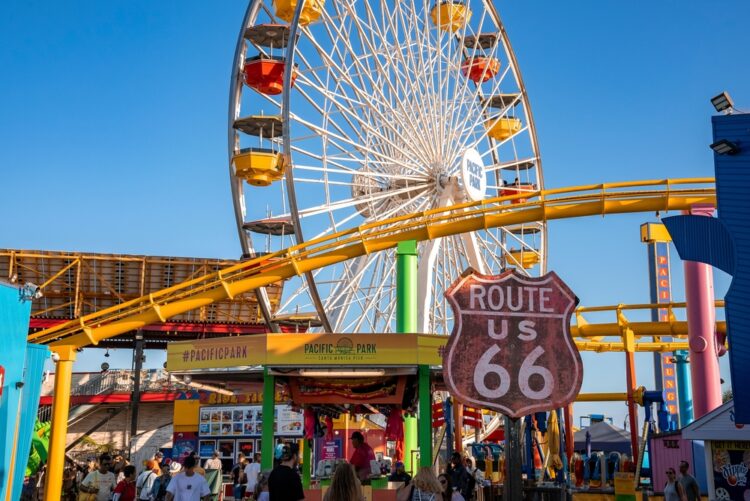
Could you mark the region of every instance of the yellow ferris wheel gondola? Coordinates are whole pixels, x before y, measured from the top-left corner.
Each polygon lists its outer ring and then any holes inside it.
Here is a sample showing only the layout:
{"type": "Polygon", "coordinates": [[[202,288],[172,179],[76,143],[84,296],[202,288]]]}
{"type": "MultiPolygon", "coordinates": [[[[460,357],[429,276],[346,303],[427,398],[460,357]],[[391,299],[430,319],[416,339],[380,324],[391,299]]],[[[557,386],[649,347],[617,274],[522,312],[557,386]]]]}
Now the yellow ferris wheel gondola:
{"type": "Polygon", "coordinates": [[[430,14],[433,24],[437,26],[442,30],[454,32],[462,28],[470,20],[472,13],[468,6],[462,2],[444,1],[432,7],[430,14]]]}
{"type": "MultiPolygon", "coordinates": [[[[321,15],[325,4],[325,0],[305,0],[299,20],[299,25],[305,26],[317,20],[321,15]]],[[[287,22],[291,22],[293,18],[297,4],[297,0],[274,0],[273,4],[276,16],[287,22]]]]}

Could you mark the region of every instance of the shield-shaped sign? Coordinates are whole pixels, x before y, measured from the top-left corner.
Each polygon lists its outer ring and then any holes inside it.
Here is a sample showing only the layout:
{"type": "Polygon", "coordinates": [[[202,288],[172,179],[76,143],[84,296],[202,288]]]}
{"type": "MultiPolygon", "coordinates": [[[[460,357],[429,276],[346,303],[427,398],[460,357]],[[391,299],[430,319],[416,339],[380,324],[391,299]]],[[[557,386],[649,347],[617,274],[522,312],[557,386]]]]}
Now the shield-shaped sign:
{"type": "Polygon", "coordinates": [[[513,418],[561,407],[573,401],[579,393],[583,375],[582,360],[569,332],[570,316],[579,300],[553,271],[541,277],[528,277],[511,270],[496,276],[481,275],[470,268],[445,292],[454,313],[454,327],[443,355],[443,379],[452,395],[467,405],[499,411],[513,418]]]}

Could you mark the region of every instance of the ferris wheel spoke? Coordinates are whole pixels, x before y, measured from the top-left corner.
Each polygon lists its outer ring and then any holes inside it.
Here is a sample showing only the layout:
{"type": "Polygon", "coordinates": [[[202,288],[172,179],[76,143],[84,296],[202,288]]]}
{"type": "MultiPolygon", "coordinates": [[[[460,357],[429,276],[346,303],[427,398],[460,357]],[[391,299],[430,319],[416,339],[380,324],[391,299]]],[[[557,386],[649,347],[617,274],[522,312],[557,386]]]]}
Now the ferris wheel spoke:
{"type": "Polygon", "coordinates": [[[340,200],[330,204],[325,204],[308,208],[300,211],[300,218],[310,217],[332,211],[348,208],[360,204],[372,202],[389,198],[396,195],[409,193],[410,192],[421,191],[431,188],[428,186],[418,186],[409,186],[402,188],[380,193],[375,195],[371,195],[365,199],[352,197],[340,200]]]}
{"type": "MultiPolygon", "coordinates": [[[[365,171],[352,168],[348,168],[344,165],[335,163],[331,156],[325,157],[329,163],[337,166],[340,168],[325,168],[317,166],[307,165],[295,163],[295,169],[306,170],[316,172],[321,172],[325,171],[329,173],[346,175],[350,176],[356,174],[377,179],[404,179],[418,181],[424,181],[425,177],[412,176],[400,174],[395,174],[379,171],[365,171]]],[[[355,159],[358,163],[366,164],[367,162],[362,159],[355,159]]]]}
{"type": "MultiPolygon", "coordinates": [[[[395,150],[406,156],[412,156],[417,153],[416,146],[420,144],[419,136],[415,134],[416,129],[403,126],[399,127],[394,127],[390,124],[395,120],[382,114],[382,109],[386,106],[381,102],[375,101],[370,103],[369,112],[378,117],[379,125],[385,129],[385,133],[401,140],[401,144],[406,145],[411,151],[407,151],[393,141],[388,139],[378,130],[368,126],[374,133],[389,142],[390,146],[395,150]],[[403,135],[409,133],[409,137],[403,135]]],[[[356,86],[351,80],[351,78],[345,73],[341,80],[347,80],[358,99],[360,98],[373,100],[373,94],[356,86]]],[[[336,106],[342,113],[353,114],[349,106],[336,102],[336,106]]],[[[358,121],[362,123],[369,123],[364,118],[357,114],[358,121]]],[[[375,85],[379,82],[375,81],[375,85]]]]}
{"type": "MultiPolygon", "coordinates": [[[[369,67],[370,71],[366,73],[372,82],[372,72],[383,74],[383,80],[391,94],[391,96],[398,96],[398,91],[393,82],[391,76],[388,71],[384,68],[382,63],[379,58],[373,56],[374,65],[373,63],[374,69],[369,67]]],[[[382,85],[378,85],[380,81],[373,81],[375,89],[379,91],[385,102],[392,101],[392,99],[389,100],[387,96],[381,91],[382,85]]],[[[362,35],[362,30],[361,26],[358,26],[361,35],[360,37],[364,43],[370,43],[366,36],[362,35]]],[[[388,67],[393,67],[398,68],[398,66],[391,63],[388,67]]],[[[398,104],[404,104],[404,100],[399,100],[398,104]]],[[[371,44],[370,47],[373,51],[377,50],[371,44]]],[[[385,55],[390,56],[391,54],[386,51],[385,55]]],[[[405,101],[407,104],[411,104],[411,101],[405,101]]]]}
{"type": "MultiPolygon", "coordinates": [[[[481,102],[475,102],[471,113],[476,119],[461,125],[457,123],[452,124],[453,130],[456,131],[452,142],[453,147],[451,154],[458,154],[458,152],[467,147],[475,148],[482,140],[488,140],[488,132],[485,126],[485,122],[499,117],[504,117],[512,108],[512,104],[507,106],[498,113],[488,114],[490,100],[484,98],[481,102]],[[471,146],[467,146],[471,142],[471,146]]],[[[500,77],[496,79],[487,95],[491,96],[498,92],[506,77],[510,68],[508,67],[500,77]]],[[[482,96],[480,91],[477,95],[482,96]]]]}
{"type": "Polygon", "coordinates": [[[395,265],[391,263],[387,268],[381,270],[382,274],[373,276],[374,282],[378,285],[374,293],[369,296],[363,305],[362,313],[357,320],[353,327],[355,331],[359,331],[362,324],[366,319],[372,332],[377,330],[377,324],[375,315],[370,315],[371,310],[379,310],[383,291],[387,288],[392,288],[394,276],[395,265]]]}
{"type": "MultiPolygon", "coordinates": [[[[371,104],[370,111],[377,112],[383,108],[387,108],[391,106],[387,98],[382,92],[382,88],[372,77],[355,57],[354,62],[360,67],[359,78],[362,84],[360,87],[351,79],[350,72],[340,67],[320,44],[312,35],[308,34],[308,39],[315,47],[320,57],[329,64],[329,70],[335,72],[334,79],[338,82],[346,82],[358,99],[371,104]],[[370,82],[368,86],[362,76],[367,76],[370,82]]],[[[390,121],[381,116],[382,123],[385,125],[398,118],[398,114],[394,114],[390,121]]],[[[336,37],[329,28],[328,32],[332,40],[336,37]]],[[[402,130],[409,130],[405,123],[401,123],[402,130]]],[[[345,44],[353,51],[347,41],[345,44]]],[[[392,128],[394,133],[400,132],[392,128]]],[[[336,32],[340,35],[340,29],[336,32]]]]}
{"type": "MultiPolygon", "coordinates": [[[[303,91],[300,91],[309,103],[317,109],[321,114],[325,113],[313,98],[303,91]]],[[[348,109],[348,107],[341,104],[336,100],[331,100],[339,109],[344,111],[347,115],[351,115],[351,113],[348,109]]],[[[360,133],[360,129],[352,124],[350,124],[353,131],[360,139],[359,144],[361,144],[364,140],[360,133]]],[[[341,138],[347,134],[342,127],[338,125],[335,125],[340,134],[336,136],[341,138]]],[[[358,117],[355,117],[370,130],[376,133],[378,132],[368,124],[364,122],[358,117]]],[[[313,130],[318,133],[325,130],[324,128],[315,126],[313,130]]],[[[373,149],[369,149],[370,152],[381,155],[385,158],[392,158],[392,156],[387,157],[379,152],[375,152],[373,149]]],[[[335,121],[332,120],[329,114],[328,119],[335,124],[335,121]]],[[[395,143],[391,142],[391,146],[396,147],[395,143]]],[[[309,122],[304,124],[310,128],[309,122]]],[[[404,144],[412,144],[409,140],[404,144]]],[[[342,149],[342,152],[346,152],[346,149],[342,149]]],[[[320,92],[324,94],[326,92],[320,92]]]]}
{"type": "MultiPolygon", "coordinates": [[[[388,157],[366,146],[361,144],[354,140],[339,134],[336,134],[324,128],[310,122],[300,117],[295,115],[293,119],[313,131],[318,133],[322,136],[329,138],[333,138],[352,147],[355,151],[359,151],[361,153],[367,153],[380,158],[384,161],[389,161],[406,169],[411,170],[412,166],[404,163],[392,157],[388,157]]],[[[332,142],[340,151],[344,152],[348,151],[345,147],[338,144],[332,141],[332,142]]]]}
{"type": "Polygon", "coordinates": [[[326,306],[331,313],[331,324],[334,330],[338,330],[345,318],[350,304],[352,304],[350,298],[356,295],[360,283],[369,266],[377,267],[377,263],[383,258],[379,254],[374,258],[368,255],[362,256],[347,263],[343,268],[342,280],[338,281],[336,287],[332,290],[330,295],[326,302],[326,306]]]}
{"type": "MultiPolygon", "coordinates": [[[[358,127],[347,120],[350,124],[351,128],[355,130],[361,141],[364,139],[359,131],[363,129],[379,139],[387,143],[393,150],[401,153],[406,156],[410,154],[401,148],[401,147],[384,135],[378,130],[371,125],[370,121],[363,120],[359,115],[350,111],[351,107],[344,104],[340,104],[336,98],[340,97],[346,100],[342,95],[334,95],[323,89],[320,89],[320,93],[331,100],[330,102],[334,103],[349,119],[355,119],[360,127],[358,127]]],[[[345,134],[343,130],[339,129],[340,133],[345,134]]]]}

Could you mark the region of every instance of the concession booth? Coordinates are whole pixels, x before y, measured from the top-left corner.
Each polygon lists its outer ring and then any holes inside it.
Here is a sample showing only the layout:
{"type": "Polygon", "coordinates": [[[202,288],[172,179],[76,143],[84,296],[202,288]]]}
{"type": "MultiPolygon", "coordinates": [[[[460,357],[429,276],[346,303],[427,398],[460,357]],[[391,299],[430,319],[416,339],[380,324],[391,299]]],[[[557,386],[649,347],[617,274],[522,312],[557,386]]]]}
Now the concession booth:
{"type": "Polygon", "coordinates": [[[336,465],[349,459],[353,451],[349,438],[354,431],[361,432],[377,458],[370,465],[371,476],[362,483],[368,500],[394,500],[400,484],[387,481],[392,460],[404,461],[407,471],[415,472],[421,466],[432,464],[432,394],[441,379],[441,357],[446,337],[420,334],[265,334],[174,342],[169,345],[167,367],[173,377],[190,383],[194,391],[187,392],[174,402],[175,456],[178,460],[196,449],[202,459],[219,450],[226,475],[241,452],[251,457],[259,452],[263,471],[274,466],[273,450],[277,443],[299,443],[302,478],[307,500],[322,499],[336,465]],[[419,408],[428,410],[420,415],[419,408]]]}

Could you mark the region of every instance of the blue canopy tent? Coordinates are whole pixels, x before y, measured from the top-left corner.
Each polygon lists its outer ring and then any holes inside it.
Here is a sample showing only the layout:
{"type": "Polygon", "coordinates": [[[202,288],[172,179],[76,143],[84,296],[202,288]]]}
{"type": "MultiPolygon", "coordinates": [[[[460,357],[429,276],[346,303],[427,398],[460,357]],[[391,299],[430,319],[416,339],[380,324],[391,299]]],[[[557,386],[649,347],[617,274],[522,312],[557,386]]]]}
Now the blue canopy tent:
{"type": "Polygon", "coordinates": [[[630,434],[626,430],[618,428],[604,421],[593,424],[587,428],[575,432],[574,437],[574,448],[578,451],[585,451],[587,448],[587,433],[590,434],[590,451],[617,452],[631,454],[630,434]]]}

